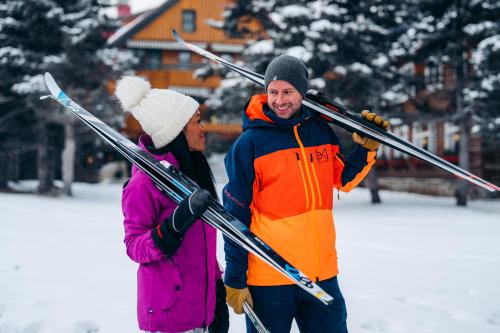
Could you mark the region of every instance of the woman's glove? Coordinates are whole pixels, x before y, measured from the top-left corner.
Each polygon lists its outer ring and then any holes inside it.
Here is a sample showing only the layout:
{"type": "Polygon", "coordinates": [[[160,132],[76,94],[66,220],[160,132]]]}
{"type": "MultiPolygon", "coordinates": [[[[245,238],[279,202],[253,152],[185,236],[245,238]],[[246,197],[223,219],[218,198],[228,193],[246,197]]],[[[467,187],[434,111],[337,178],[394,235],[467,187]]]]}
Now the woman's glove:
{"type": "Polygon", "coordinates": [[[170,256],[175,253],[182,241],[185,233],[191,226],[204,212],[210,203],[211,197],[209,192],[205,190],[197,190],[188,197],[182,200],[179,205],[174,211],[170,217],[156,227],[152,232],[152,237],[155,243],[162,251],[165,255],[170,256]]]}
{"type": "MultiPolygon", "coordinates": [[[[372,139],[367,137],[363,137],[358,134],[354,132],[352,136],[353,141],[361,145],[368,150],[373,151],[379,148],[380,143],[372,139]]],[[[384,120],[382,117],[370,112],[367,110],[363,110],[361,114],[367,120],[374,123],[382,129],[387,130],[389,126],[389,121],[384,120]]]]}
{"type": "Polygon", "coordinates": [[[216,304],[214,316],[214,320],[209,327],[209,333],[227,333],[229,329],[229,315],[228,308],[226,302],[226,291],[222,279],[218,279],[216,282],[216,304]]]}
{"type": "Polygon", "coordinates": [[[246,300],[252,308],[253,306],[253,301],[250,293],[248,288],[239,289],[230,287],[225,285],[227,296],[226,295],[227,304],[233,309],[236,314],[241,314],[244,312],[243,308],[243,304],[246,300]]]}

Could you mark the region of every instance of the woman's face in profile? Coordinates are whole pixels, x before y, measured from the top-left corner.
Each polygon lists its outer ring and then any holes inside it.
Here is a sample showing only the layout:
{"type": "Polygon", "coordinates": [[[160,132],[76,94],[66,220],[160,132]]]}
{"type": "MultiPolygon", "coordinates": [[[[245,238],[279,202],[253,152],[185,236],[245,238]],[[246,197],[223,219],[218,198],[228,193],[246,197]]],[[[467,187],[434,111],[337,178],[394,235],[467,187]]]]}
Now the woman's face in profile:
{"type": "Polygon", "coordinates": [[[205,139],[206,141],[206,134],[201,121],[201,115],[198,109],[185,127],[183,131],[184,131],[190,151],[199,151],[203,152],[206,147],[205,139]]]}

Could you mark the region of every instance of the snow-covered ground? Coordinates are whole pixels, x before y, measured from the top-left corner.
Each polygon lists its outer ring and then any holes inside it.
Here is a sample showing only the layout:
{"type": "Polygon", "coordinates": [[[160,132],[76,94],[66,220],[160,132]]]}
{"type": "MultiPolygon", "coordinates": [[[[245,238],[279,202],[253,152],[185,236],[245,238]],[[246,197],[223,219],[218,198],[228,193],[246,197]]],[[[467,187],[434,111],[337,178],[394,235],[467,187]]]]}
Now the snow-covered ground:
{"type": "MultiPolygon", "coordinates": [[[[339,279],[348,307],[350,332],[466,333],[473,332],[489,333],[500,332],[500,201],[475,201],[467,208],[456,208],[452,198],[439,198],[400,193],[382,192],[383,205],[370,206],[368,191],[357,189],[349,194],[341,194],[335,205],[335,212],[341,273],[339,279]]],[[[73,198],[54,198],[23,194],[0,194],[0,333],[82,333],[86,332],[113,333],[138,332],[135,315],[135,265],[125,254],[120,203],[121,184],[75,184],[73,198]]],[[[244,332],[243,317],[231,315],[231,332],[244,332]]],[[[218,183],[224,183],[224,171],[219,159],[215,159],[214,170],[218,183]]],[[[223,264],[222,241],[217,253],[223,264]]]]}

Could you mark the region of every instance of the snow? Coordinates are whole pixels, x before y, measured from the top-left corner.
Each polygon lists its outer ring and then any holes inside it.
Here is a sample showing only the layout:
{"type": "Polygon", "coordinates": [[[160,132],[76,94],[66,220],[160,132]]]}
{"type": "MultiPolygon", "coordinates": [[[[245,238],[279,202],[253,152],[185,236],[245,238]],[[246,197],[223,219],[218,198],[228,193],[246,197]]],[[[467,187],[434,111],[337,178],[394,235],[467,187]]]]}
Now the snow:
{"type": "Polygon", "coordinates": [[[323,78],[315,78],[310,80],[310,86],[319,89],[324,89],[326,85],[325,79],[323,78]]]}
{"type": "Polygon", "coordinates": [[[222,29],[224,26],[224,21],[217,20],[211,19],[207,19],[206,18],[205,23],[210,26],[218,29],[222,29]]]}
{"type": "Polygon", "coordinates": [[[354,72],[357,72],[361,74],[369,75],[372,73],[372,69],[368,66],[364,64],[357,62],[356,62],[351,65],[350,66],[350,70],[354,72]]]}
{"type": "Polygon", "coordinates": [[[269,18],[274,24],[280,28],[280,29],[285,30],[287,26],[285,22],[284,23],[285,19],[282,15],[275,12],[271,12],[273,13],[269,13],[269,18]]]}
{"type": "MultiPolygon", "coordinates": [[[[335,192],[335,219],[337,228],[340,269],[339,281],[348,305],[350,331],[363,333],[470,332],[492,333],[500,331],[500,287],[500,246],[498,242],[500,231],[500,206],[498,201],[472,201],[467,208],[455,207],[453,198],[442,198],[382,191],[383,205],[369,205],[369,192],[363,189],[357,189],[348,194],[340,193],[339,201],[335,192]]],[[[137,332],[135,308],[137,266],[126,255],[123,240],[122,214],[120,204],[121,184],[74,184],[74,198],[59,198],[22,194],[0,193],[0,314],[0,332],[75,333],[85,332],[116,333],[137,332]]],[[[210,160],[220,189],[226,181],[221,155],[210,160]]],[[[244,332],[244,322],[242,317],[231,314],[231,333],[244,332]]],[[[218,257],[223,264],[222,242],[218,243],[218,257]]],[[[18,185],[28,190],[34,183],[22,183],[18,185]]]]}
{"type": "Polygon", "coordinates": [[[387,56],[383,54],[378,54],[376,58],[371,61],[371,62],[374,66],[382,68],[383,67],[389,63],[389,60],[387,56]]]}
{"type": "Polygon", "coordinates": [[[306,49],[305,47],[301,46],[295,46],[291,47],[286,50],[286,54],[302,60],[306,64],[313,56],[312,52],[306,49]]]}
{"type": "Polygon", "coordinates": [[[51,9],[44,15],[48,18],[46,19],[55,19],[59,16],[64,14],[64,10],[60,7],[56,7],[51,9]]]}
{"type": "Polygon", "coordinates": [[[324,14],[330,16],[336,17],[340,17],[343,15],[347,14],[347,9],[343,7],[342,7],[335,3],[331,4],[329,4],[330,1],[321,0],[317,0],[310,3],[309,5],[313,10],[316,15],[320,14],[324,14]]]}
{"type": "Polygon", "coordinates": [[[7,17],[3,18],[0,18],[0,31],[2,31],[3,27],[16,27],[20,25],[20,22],[17,20],[11,17],[7,17]]]}
{"type": "Polygon", "coordinates": [[[44,78],[44,74],[37,74],[39,75],[29,76],[27,75],[23,77],[24,82],[17,83],[12,86],[12,91],[13,91],[19,94],[31,94],[34,92],[41,92],[46,93],[47,89],[44,78]]]}
{"type": "Polygon", "coordinates": [[[500,34],[497,34],[484,39],[479,43],[477,47],[473,52],[472,58],[472,62],[476,67],[480,65],[484,62],[486,62],[489,53],[495,53],[500,51],[500,34]]]}
{"type": "Polygon", "coordinates": [[[494,88],[497,87],[497,90],[500,83],[500,73],[497,74],[489,75],[485,77],[481,80],[481,88],[488,91],[492,92],[496,89],[494,88]]]}
{"type": "Polygon", "coordinates": [[[382,98],[390,102],[394,105],[395,104],[400,104],[404,103],[408,100],[408,96],[406,94],[400,93],[394,91],[388,90],[382,94],[382,98]]]}
{"type": "Polygon", "coordinates": [[[118,40],[134,27],[147,17],[149,13],[145,12],[137,16],[135,19],[119,28],[113,35],[109,37],[107,41],[108,45],[111,45],[118,40]]]}
{"type": "Polygon", "coordinates": [[[337,51],[338,50],[338,46],[336,44],[332,44],[320,43],[318,46],[318,50],[323,53],[332,53],[337,51]]]}
{"type": "Polygon", "coordinates": [[[273,40],[269,39],[270,40],[263,40],[255,42],[248,46],[245,51],[245,54],[251,55],[268,54],[272,53],[274,50],[274,44],[273,40]]]}
{"type": "Polygon", "coordinates": [[[299,5],[290,5],[279,8],[278,12],[284,17],[289,18],[295,18],[303,16],[305,17],[309,17],[313,14],[312,10],[306,7],[299,5]]]}
{"type": "Polygon", "coordinates": [[[330,21],[325,19],[320,19],[322,20],[313,21],[310,26],[310,30],[315,31],[322,32],[329,31],[340,32],[342,28],[340,24],[336,23],[330,21]]]}
{"type": "Polygon", "coordinates": [[[110,66],[112,70],[117,71],[121,70],[125,67],[130,64],[136,64],[139,62],[139,58],[135,55],[133,51],[120,49],[116,48],[105,48],[97,51],[96,55],[105,65],[110,66]]]}
{"type": "Polygon", "coordinates": [[[0,50],[0,65],[5,65],[8,63],[18,66],[21,66],[25,64],[26,60],[26,59],[22,50],[21,49],[9,46],[5,46],[7,47],[1,47],[0,50]]]}
{"type": "Polygon", "coordinates": [[[343,66],[337,65],[336,67],[335,65],[334,71],[339,74],[343,76],[345,76],[347,73],[347,69],[343,66]]]}
{"type": "Polygon", "coordinates": [[[486,31],[490,31],[495,28],[495,23],[491,21],[482,21],[484,22],[475,23],[471,23],[465,26],[464,28],[464,32],[469,35],[474,36],[472,35],[477,35],[486,31]]]}

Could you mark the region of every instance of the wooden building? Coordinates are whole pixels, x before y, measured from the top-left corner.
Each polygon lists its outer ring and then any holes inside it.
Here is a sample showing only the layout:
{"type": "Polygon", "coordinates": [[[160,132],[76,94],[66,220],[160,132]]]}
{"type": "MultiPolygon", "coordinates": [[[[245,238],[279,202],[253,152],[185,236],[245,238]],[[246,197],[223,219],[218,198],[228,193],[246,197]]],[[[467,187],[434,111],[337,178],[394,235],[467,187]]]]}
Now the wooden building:
{"type": "MultiPolygon", "coordinates": [[[[402,116],[399,122],[391,124],[391,130],[394,134],[427,150],[450,162],[458,165],[459,157],[460,132],[458,126],[453,123],[452,116],[455,112],[455,100],[456,79],[452,64],[448,61],[431,56],[423,63],[407,63],[401,68],[410,76],[415,77],[414,84],[407,90],[408,99],[399,105],[402,116]]],[[[377,168],[381,184],[384,188],[438,195],[453,195],[456,187],[456,178],[452,175],[417,159],[383,146],[377,162],[377,168]]],[[[471,131],[469,139],[469,171],[494,183],[500,182],[500,148],[493,152],[491,148],[485,147],[479,125],[473,125],[471,131]]],[[[486,195],[487,193],[473,185],[470,189],[477,195],[486,195]]]]}
{"type": "MultiPolygon", "coordinates": [[[[168,88],[192,96],[202,103],[220,83],[220,77],[212,76],[204,80],[196,79],[193,72],[206,65],[206,60],[202,57],[187,50],[177,43],[172,35],[171,30],[176,29],[185,40],[219,55],[235,59],[239,58],[247,39],[228,37],[220,27],[223,20],[222,14],[225,8],[233,2],[229,0],[213,0],[209,1],[187,0],[166,0],[159,7],[125,19],[125,24],[108,39],[109,46],[128,48],[136,51],[140,59],[140,63],[136,70],[138,75],[148,78],[152,86],[158,88],[168,88]]],[[[141,131],[140,127],[133,118],[129,117],[126,125],[128,134],[132,137],[136,137],[141,131]]],[[[242,131],[235,127],[226,127],[219,124],[212,126],[208,124],[206,128],[210,131],[225,133],[229,131],[242,131]]],[[[248,30],[255,31],[260,30],[260,26],[255,22],[248,22],[248,30]]]]}

